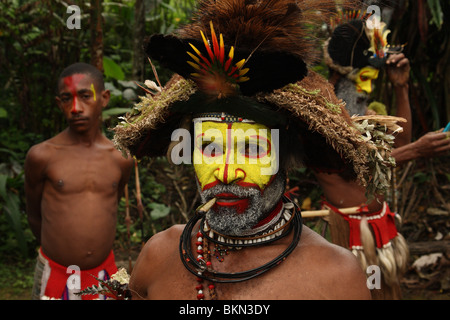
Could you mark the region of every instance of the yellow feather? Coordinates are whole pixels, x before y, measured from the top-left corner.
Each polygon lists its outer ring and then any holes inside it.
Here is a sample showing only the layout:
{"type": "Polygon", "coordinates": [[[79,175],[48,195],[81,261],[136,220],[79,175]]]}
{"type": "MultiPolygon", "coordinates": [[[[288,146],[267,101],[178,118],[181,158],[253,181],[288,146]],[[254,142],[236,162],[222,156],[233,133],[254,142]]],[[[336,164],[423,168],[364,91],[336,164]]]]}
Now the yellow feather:
{"type": "Polygon", "coordinates": [[[235,64],[235,66],[239,69],[241,69],[244,64],[246,60],[244,59],[242,59],[242,60],[235,64]]]}
{"type": "Polygon", "coordinates": [[[200,59],[193,54],[188,51],[187,50],[187,54],[198,64],[200,61],[200,59]]]}
{"type": "Polygon", "coordinates": [[[189,44],[193,49],[198,56],[199,56],[203,55],[201,53],[193,44],[189,43],[189,44]]]}
{"type": "Polygon", "coordinates": [[[229,52],[229,58],[233,59],[234,57],[234,48],[232,45],[229,52]]]}
{"type": "Polygon", "coordinates": [[[249,70],[249,68],[245,68],[239,71],[239,76],[242,76],[246,74],[249,70]]]}
{"type": "Polygon", "coordinates": [[[195,69],[200,71],[201,70],[200,66],[190,61],[187,61],[187,63],[193,67],[195,69]]]}

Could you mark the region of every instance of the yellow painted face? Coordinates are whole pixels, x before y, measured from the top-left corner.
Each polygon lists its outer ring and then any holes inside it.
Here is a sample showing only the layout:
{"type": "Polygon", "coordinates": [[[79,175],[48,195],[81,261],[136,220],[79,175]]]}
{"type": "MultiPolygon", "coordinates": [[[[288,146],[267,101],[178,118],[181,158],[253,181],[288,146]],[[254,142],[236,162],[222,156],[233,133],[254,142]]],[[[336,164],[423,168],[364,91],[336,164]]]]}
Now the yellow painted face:
{"type": "Polygon", "coordinates": [[[272,142],[272,138],[276,138],[277,131],[260,124],[236,122],[231,123],[207,121],[195,121],[194,128],[195,144],[193,156],[194,168],[202,191],[210,188],[218,184],[235,184],[246,187],[255,187],[262,191],[271,181],[278,169],[277,154],[277,141],[272,142]]]}
{"type": "Polygon", "coordinates": [[[355,80],[355,85],[358,92],[365,92],[369,95],[372,91],[372,81],[378,78],[379,70],[372,67],[364,67],[359,71],[355,80]]]}

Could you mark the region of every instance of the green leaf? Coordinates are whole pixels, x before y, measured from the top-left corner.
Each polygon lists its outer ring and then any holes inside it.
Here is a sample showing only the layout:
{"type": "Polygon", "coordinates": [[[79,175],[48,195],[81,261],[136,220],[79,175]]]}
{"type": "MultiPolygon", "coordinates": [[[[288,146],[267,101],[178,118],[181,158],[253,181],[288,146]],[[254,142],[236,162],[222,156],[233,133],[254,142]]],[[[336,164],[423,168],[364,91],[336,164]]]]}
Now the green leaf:
{"type": "Polygon", "coordinates": [[[117,80],[124,80],[125,76],[125,75],[121,67],[111,59],[107,57],[103,57],[103,65],[105,76],[113,78],[117,80]]]}
{"type": "Polygon", "coordinates": [[[13,193],[9,193],[4,205],[4,209],[8,218],[11,229],[14,230],[19,247],[19,248],[24,258],[27,254],[28,250],[24,232],[22,228],[21,221],[20,200],[18,196],[13,193]]]}
{"type": "Polygon", "coordinates": [[[443,17],[444,17],[442,8],[440,4],[440,0],[428,0],[428,6],[429,6],[432,17],[430,24],[434,23],[438,28],[439,30],[442,26],[443,22],[443,17]]]}
{"type": "Polygon", "coordinates": [[[132,111],[132,108],[109,108],[111,109],[104,110],[102,113],[102,119],[104,120],[109,118],[113,116],[122,115],[132,111]]]}
{"type": "Polygon", "coordinates": [[[6,188],[7,180],[8,176],[4,174],[0,174],[0,197],[4,199],[6,202],[7,196],[6,188]]]}
{"type": "Polygon", "coordinates": [[[161,218],[165,217],[169,214],[170,210],[170,207],[167,207],[166,205],[153,202],[149,204],[149,208],[151,209],[150,215],[151,213],[151,218],[155,220],[161,218]]]}
{"type": "Polygon", "coordinates": [[[7,118],[8,112],[7,114],[7,110],[1,107],[0,108],[0,118],[7,118]]]}

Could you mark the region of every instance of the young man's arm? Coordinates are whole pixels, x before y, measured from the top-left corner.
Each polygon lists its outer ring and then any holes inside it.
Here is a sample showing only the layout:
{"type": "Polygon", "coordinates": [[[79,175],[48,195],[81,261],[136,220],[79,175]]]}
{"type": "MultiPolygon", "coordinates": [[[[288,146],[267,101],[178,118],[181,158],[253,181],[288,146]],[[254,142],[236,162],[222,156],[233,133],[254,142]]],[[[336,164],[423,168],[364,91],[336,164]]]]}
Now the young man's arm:
{"type": "Polygon", "coordinates": [[[122,196],[123,196],[125,187],[129,182],[129,181],[133,167],[134,169],[135,162],[134,158],[132,158],[128,153],[128,158],[124,158],[121,154],[120,156],[123,158],[121,158],[119,163],[122,174],[119,184],[118,195],[119,201],[122,196]]]}
{"type": "Polygon", "coordinates": [[[45,162],[43,149],[42,145],[36,145],[29,150],[26,157],[25,166],[25,184],[26,206],[26,211],[30,228],[39,243],[41,239],[41,203],[44,185],[45,177],[44,173],[46,160],[45,162]]]}

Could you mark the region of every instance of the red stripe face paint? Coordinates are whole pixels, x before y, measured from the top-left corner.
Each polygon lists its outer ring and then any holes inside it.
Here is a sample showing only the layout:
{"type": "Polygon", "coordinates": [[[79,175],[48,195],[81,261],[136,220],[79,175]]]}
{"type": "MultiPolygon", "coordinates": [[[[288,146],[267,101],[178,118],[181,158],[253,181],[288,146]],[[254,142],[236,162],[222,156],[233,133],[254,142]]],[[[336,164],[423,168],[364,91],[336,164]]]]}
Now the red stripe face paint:
{"type": "Polygon", "coordinates": [[[272,148],[272,130],[260,124],[235,122],[230,123],[211,121],[196,121],[194,125],[195,145],[193,157],[195,171],[202,190],[206,190],[218,184],[235,184],[244,187],[253,187],[263,192],[277,172],[271,169],[277,168],[277,149],[272,148]]]}
{"type": "Polygon", "coordinates": [[[64,78],[63,80],[64,84],[69,90],[72,96],[72,107],[71,111],[72,113],[76,113],[77,111],[76,106],[77,108],[77,98],[78,100],[77,91],[77,87],[78,83],[86,76],[83,74],[74,74],[72,75],[64,78]]]}

